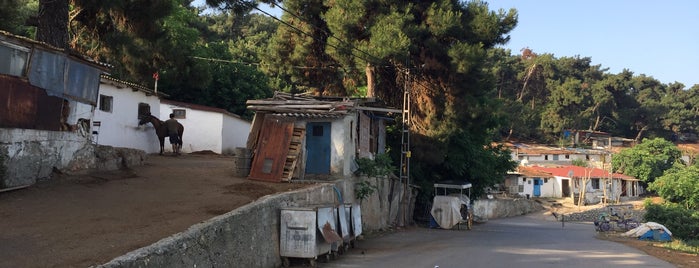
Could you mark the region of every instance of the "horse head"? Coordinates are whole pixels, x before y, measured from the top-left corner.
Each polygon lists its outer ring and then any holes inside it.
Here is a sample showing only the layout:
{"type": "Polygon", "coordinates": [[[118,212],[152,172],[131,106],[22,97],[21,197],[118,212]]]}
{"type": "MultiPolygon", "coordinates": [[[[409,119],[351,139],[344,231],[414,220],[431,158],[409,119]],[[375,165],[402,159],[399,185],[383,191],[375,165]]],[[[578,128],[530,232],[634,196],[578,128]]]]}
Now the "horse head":
{"type": "Polygon", "coordinates": [[[150,113],[146,113],[148,114],[143,114],[139,115],[139,125],[141,125],[146,124],[151,122],[150,120],[152,116],[150,113]]]}

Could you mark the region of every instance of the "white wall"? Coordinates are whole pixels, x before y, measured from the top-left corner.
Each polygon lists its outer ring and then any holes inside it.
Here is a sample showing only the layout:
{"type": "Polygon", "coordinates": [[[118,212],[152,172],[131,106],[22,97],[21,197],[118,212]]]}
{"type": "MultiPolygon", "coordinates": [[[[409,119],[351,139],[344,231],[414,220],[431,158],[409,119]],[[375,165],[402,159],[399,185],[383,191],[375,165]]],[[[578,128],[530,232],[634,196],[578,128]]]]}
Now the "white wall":
{"type": "MultiPolygon", "coordinates": [[[[222,141],[222,127],[223,129],[222,115],[219,113],[192,109],[171,104],[162,103],[160,109],[162,117],[161,120],[165,120],[169,119],[169,114],[175,109],[182,109],[186,110],[186,118],[182,119],[177,119],[184,127],[182,152],[188,153],[206,150],[210,150],[216,153],[221,153],[222,141]]],[[[166,138],[166,151],[173,151],[168,138],[166,138]]]]}
{"type": "Polygon", "coordinates": [[[99,94],[113,97],[112,109],[111,113],[99,110],[99,99],[98,102],[98,108],[95,109],[93,122],[101,121],[101,126],[97,127],[93,127],[92,131],[98,131],[98,135],[94,136],[92,140],[101,145],[108,145],[116,147],[123,147],[143,150],[148,153],[157,153],[160,151],[158,138],[152,125],[150,124],[139,126],[138,111],[139,103],[145,103],[150,105],[152,115],[159,116],[160,112],[160,103],[157,96],[147,96],[143,91],[135,91],[128,87],[118,88],[110,83],[100,83],[99,94]]]}
{"type": "MultiPolygon", "coordinates": [[[[562,180],[558,177],[553,178],[540,178],[544,184],[540,187],[541,193],[540,197],[562,197],[562,180]]],[[[520,194],[528,194],[532,197],[534,197],[534,178],[527,177],[525,182],[523,179],[524,177],[520,176],[517,179],[517,185],[523,185],[523,192],[520,194]]]]}
{"type": "Polygon", "coordinates": [[[348,176],[352,174],[352,167],[354,160],[356,149],[356,127],[357,119],[356,114],[352,114],[341,119],[332,121],[331,128],[331,175],[348,176]]]}
{"type": "Polygon", "coordinates": [[[221,152],[227,154],[232,154],[235,152],[235,148],[240,147],[246,147],[249,134],[251,126],[251,122],[245,120],[237,117],[226,114],[223,114],[223,131],[222,129],[223,136],[221,152]]]}

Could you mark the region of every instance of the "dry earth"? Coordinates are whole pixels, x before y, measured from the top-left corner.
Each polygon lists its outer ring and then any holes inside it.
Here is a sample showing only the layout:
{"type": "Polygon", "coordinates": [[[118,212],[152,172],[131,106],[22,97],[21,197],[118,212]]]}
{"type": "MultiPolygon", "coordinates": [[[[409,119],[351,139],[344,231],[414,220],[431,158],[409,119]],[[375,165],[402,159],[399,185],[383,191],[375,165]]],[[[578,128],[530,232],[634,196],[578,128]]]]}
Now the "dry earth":
{"type": "Polygon", "coordinates": [[[51,179],[28,188],[0,193],[0,267],[85,267],[105,263],[114,258],[141,247],[149,245],[163,238],[185,230],[190,226],[235,209],[266,195],[305,187],[309,184],[260,182],[234,176],[234,158],[212,154],[195,153],[177,157],[152,155],[147,158],[145,165],[126,170],[75,175],[57,174],[51,179]]]}

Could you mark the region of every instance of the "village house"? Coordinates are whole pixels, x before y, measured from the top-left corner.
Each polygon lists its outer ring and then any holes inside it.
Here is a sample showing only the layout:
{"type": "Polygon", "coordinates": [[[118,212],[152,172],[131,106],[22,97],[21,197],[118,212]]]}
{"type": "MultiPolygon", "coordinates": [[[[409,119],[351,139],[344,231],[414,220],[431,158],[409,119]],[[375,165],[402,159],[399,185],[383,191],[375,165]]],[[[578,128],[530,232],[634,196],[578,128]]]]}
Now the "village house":
{"type": "Polygon", "coordinates": [[[623,174],[611,173],[603,169],[589,167],[571,166],[545,167],[533,166],[531,168],[540,172],[550,173],[556,180],[561,182],[561,191],[567,188],[571,189],[570,193],[563,194],[564,197],[572,197],[576,203],[579,196],[583,192],[584,200],[584,204],[594,204],[602,202],[609,202],[624,201],[630,198],[638,197],[643,191],[638,179],[623,174]]]}
{"type": "Polygon", "coordinates": [[[558,198],[570,196],[569,180],[555,177],[550,173],[538,170],[536,168],[524,166],[518,166],[516,170],[507,174],[505,178],[504,185],[508,194],[524,197],[547,197],[558,198]]]}
{"type": "MultiPolygon", "coordinates": [[[[159,112],[162,121],[169,118],[169,114],[173,113],[175,117],[184,127],[182,152],[187,153],[202,151],[210,151],[221,154],[234,154],[236,148],[245,148],[250,130],[251,123],[237,115],[223,109],[201,105],[167,100],[164,99],[160,101],[159,112]]],[[[166,150],[170,150],[166,145],[166,150]]]]}
{"type": "Polygon", "coordinates": [[[76,170],[94,167],[94,148],[89,146],[91,142],[90,125],[97,100],[100,81],[100,74],[107,70],[108,66],[37,41],[0,31],[0,172],[0,189],[22,187],[34,184],[38,178],[48,177],[54,169],[65,170],[76,170]]]}
{"type": "Polygon", "coordinates": [[[560,148],[542,145],[518,143],[506,144],[510,148],[513,160],[518,162],[522,165],[540,165],[544,166],[557,165],[571,165],[574,160],[578,160],[588,162],[595,166],[603,167],[603,163],[608,163],[609,156],[609,152],[605,150],[593,149],[571,148],[560,148]]]}
{"type": "Polygon", "coordinates": [[[98,104],[94,114],[94,120],[92,124],[92,132],[93,140],[96,144],[138,149],[142,150],[148,153],[159,153],[159,142],[151,126],[139,125],[139,118],[144,114],[152,114],[158,117],[160,113],[160,97],[163,93],[157,93],[147,87],[114,78],[107,75],[101,75],[98,104]]]}

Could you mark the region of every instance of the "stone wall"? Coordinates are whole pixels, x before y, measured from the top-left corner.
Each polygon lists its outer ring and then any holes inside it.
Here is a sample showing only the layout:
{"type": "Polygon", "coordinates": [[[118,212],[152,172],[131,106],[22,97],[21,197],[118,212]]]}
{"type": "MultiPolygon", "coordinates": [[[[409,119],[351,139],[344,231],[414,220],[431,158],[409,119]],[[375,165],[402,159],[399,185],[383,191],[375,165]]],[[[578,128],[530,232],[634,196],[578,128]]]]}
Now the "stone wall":
{"type": "Polygon", "coordinates": [[[0,172],[0,189],[31,185],[44,178],[48,178],[55,169],[65,172],[77,172],[96,169],[105,170],[113,170],[123,167],[141,165],[146,157],[145,152],[133,149],[94,145],[86,138],[79,135],[75,132],[61,131],[44,131],[25,129],[0,129],[0,156],[0,167],[5,172],[0,172]]]}
{"type": "MultiPolygon", "coordinates": [[[[187,230],[116,258],[98,267],[106,268],[151,267],[280,267],[282,263],[279,249],[280,241],[280,212],[283,207],[312,207],[319,205],[359,202],[354,198],[354,186],[357,178],[349,178],[331,183],[324,183],[300,190],[263,197],[250,204],[191,227],[187,230]]],[[[361,201],[361,207],[363,234],[385,228],[394,223],[398,203],[396,193],[390,203],[388,197],[391,180],[370,178],[371,182],[379,189],[369,198],[361,201]]]]}

